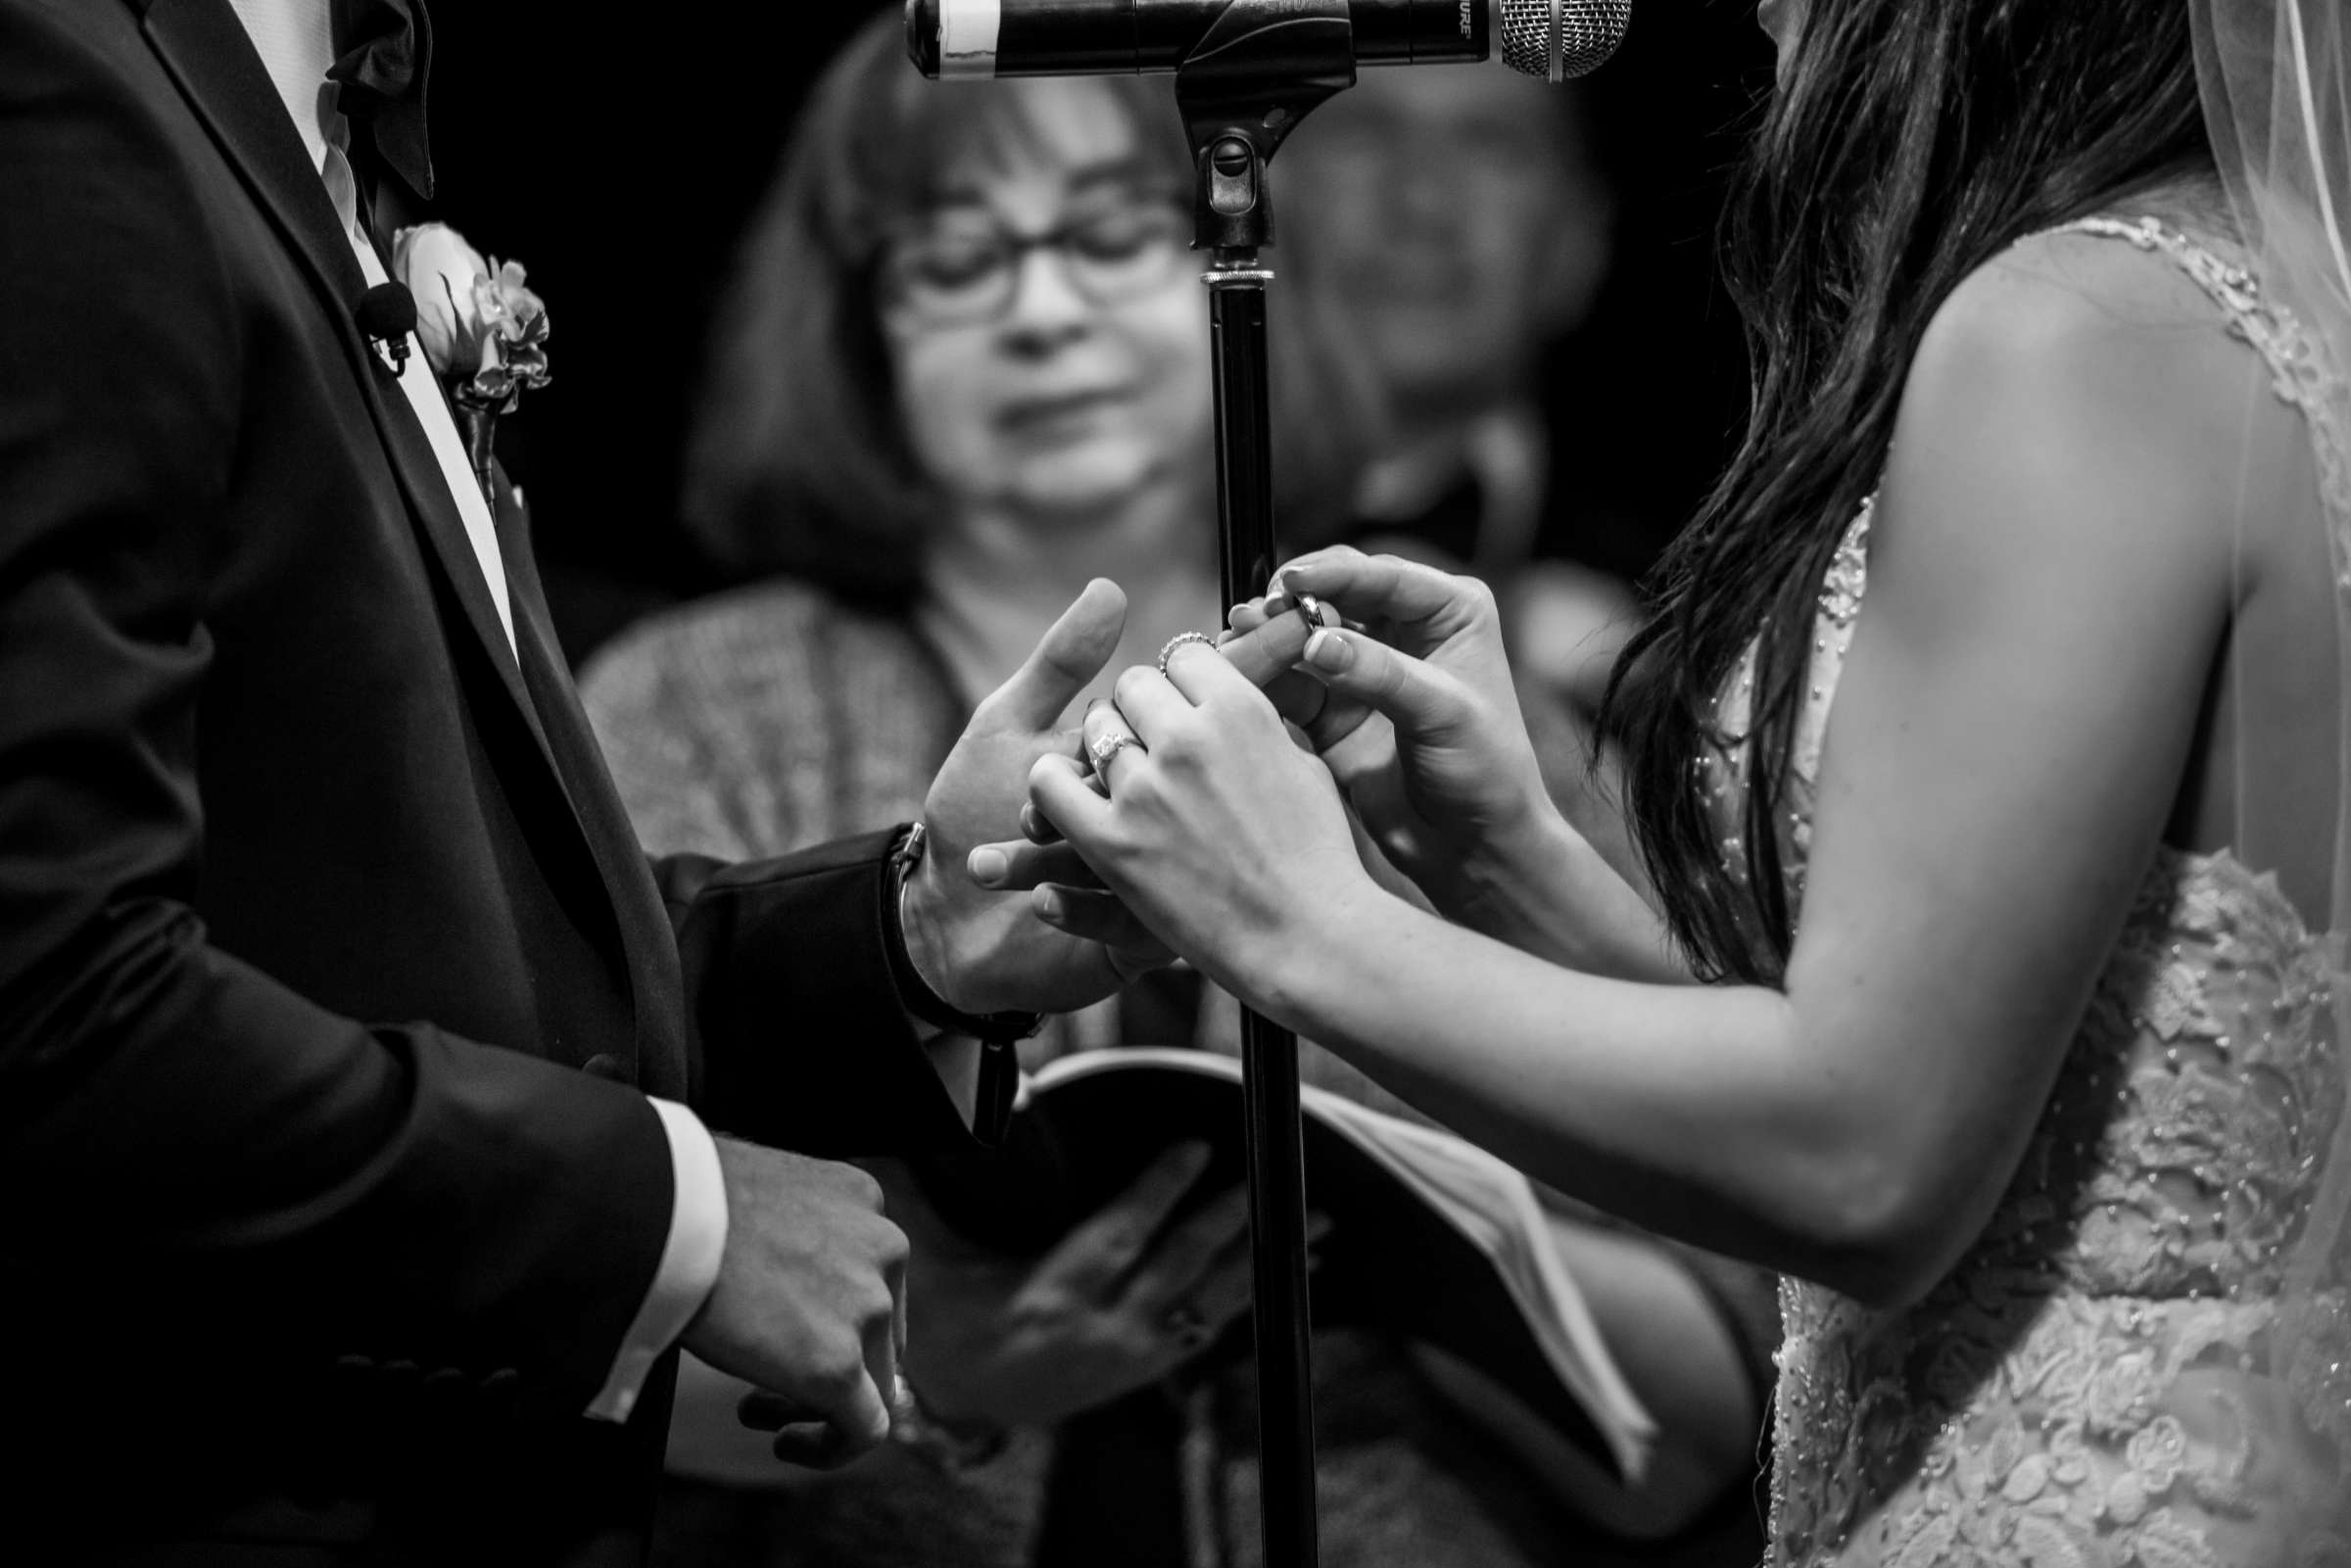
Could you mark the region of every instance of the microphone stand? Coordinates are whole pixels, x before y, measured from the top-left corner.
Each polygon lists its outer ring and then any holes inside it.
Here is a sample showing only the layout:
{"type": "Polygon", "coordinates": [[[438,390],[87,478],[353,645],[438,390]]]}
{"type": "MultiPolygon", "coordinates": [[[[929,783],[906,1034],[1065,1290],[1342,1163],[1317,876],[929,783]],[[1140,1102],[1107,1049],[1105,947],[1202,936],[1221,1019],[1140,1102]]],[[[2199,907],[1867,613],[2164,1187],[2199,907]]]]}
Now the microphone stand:
{"type": "MultiPolygon", "coordinates": [[[[1355,80],[1353,26],[1347,0],[1292,0],[1270,22],[1261,7],[1233,6],[1219,19],[1176,71],[1176,93],[1196,164],[1195,248],[1206,252],[1213,353],[1222,585],[1226,603],[1263,594],[1275,562],[1267,321],[1268,287],[1275,275],[1259,255],[1274,239],[1267,165],[1303,115],[1355,80]]],[[[1273,1022],[1245,1009],[1242,1021],[1246,1155],[1254,1290],[1264,1560],[1271,1568],[1314,1568],[1318,1555],[1303,1145],[1296,1036],[1273,1022]]]]}

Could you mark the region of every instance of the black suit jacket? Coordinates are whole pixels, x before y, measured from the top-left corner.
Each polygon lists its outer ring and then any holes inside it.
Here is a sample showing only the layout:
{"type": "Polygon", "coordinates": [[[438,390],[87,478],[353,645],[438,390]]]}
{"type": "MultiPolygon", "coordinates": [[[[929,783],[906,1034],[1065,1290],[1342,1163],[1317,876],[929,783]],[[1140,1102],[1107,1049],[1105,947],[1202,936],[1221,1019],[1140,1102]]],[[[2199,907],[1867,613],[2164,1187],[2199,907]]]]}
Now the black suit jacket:
{"type": "Polygon", "coordinates": [[[236,1541],[308,1543],[282,1561],[621,1562],[638,1554],[667,1404],[661,1377],[627,1429],[581,1420],[653,1275],[673,1204],[667,1142],[641,1090],[694,1100],[715,1125],[819,1153],[880,1152],[960,1129],[899,1013],[884,942],[885,843],[877,838],[750,868],[642,858],[562,671],[517,507],[500,508],[520,659],[514,662],[422,428],[353,324],[364,281],[266,74],[225,0],[0,0],[0,1325],[17,1459],[0,1468],[0,1540],[45,1542],[30,1561],[179,1543],[140,1561],[243,1561],[236,1541]]]}

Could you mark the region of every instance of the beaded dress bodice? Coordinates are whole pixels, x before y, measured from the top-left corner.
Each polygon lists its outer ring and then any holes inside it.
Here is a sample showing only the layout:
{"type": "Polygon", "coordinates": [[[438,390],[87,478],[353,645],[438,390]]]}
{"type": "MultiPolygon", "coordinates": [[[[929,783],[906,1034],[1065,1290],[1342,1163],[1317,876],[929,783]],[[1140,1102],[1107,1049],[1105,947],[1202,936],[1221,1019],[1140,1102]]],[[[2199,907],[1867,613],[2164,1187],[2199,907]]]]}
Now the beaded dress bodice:
{"type": "MultiPolygon", "coordinates": [[[[1955,1268],[1915,1307],[1882,1312],[1808,1281],[1785,1280],[1772,1511],[1773,1564],[2086,1568],[2261,1568],[2351,1563],[2337,1506],[2351,1489],[2351,1309],[2331,1297],[2333,1337],[2308,1338],[2290,1369],[2273,1366],[2272,1338],[2283,1258],[2301,1231],[2344,1098],[2327,950],[2272,881],[2227,854],[2191,855],[2165,848],[2145,876],[2021,1164],[1986,1229],[1955,1268]]],[[[2333,389],[2292,319],[2260,304],[2247,277],[2162,224],[2092,219],[2074,227],[2166,253],[2202,283],[2275,370],[2278,392],[2309,414],[2334,522],[2351,519],[2351,465],[2345,465],[2333,389]]],[[[1811,799],[1830,704],[1865,590],[1871,504],[1846,534],[1820,595],[1805,706],[1797,729],[1781,837],[1792,908],[1800,908],[1811,799]]],[[[1700,770],[1727,860],[1737,869],[1753,649],[1717,703],[1719,743],[1700,770]]]]}

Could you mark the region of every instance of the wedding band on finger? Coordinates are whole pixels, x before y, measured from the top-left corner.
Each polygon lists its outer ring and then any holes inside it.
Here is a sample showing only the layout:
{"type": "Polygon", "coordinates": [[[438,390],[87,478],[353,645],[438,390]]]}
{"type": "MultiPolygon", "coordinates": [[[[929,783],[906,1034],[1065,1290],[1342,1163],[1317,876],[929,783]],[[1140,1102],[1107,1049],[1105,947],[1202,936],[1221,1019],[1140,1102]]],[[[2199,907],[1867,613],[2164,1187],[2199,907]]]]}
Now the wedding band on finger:
{"type": "Polygon", "coordinates": [[[893,1373],[893,1385],[889,1404],[890,1415],[894,1427],[915,1418],[918,1411],[918,1404],[913,1391],[902,1373],[893,1373]]]}
{"type": "Polygon", "coordinates": [[[1302,592],[1295,594],[1292,608],[1309,629],[1310,633],[1337,625],[1339,618],[1329,613],[1316,595],[1302,592]]]}
{"type": "Polygon", "coordinates": [[[1214,639],[1197,631],[1185,631],[1177,634],[1165,643],[1159,653],[1157,660],[1158,671],[1164,677],[1168,675],[1170,662],[1176,650],[1187,643],[1195,642],[1213,648],[1216,644],[1214,639]]]}

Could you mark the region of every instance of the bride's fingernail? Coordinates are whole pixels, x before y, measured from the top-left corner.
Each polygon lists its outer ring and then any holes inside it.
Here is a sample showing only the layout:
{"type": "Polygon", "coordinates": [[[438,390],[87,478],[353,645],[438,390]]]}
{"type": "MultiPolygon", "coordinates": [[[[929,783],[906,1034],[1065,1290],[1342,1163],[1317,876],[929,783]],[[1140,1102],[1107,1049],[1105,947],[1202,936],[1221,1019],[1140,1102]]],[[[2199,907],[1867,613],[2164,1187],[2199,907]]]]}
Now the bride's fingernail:
{"type": "Polygon", "coordinates": [[[1059,889],[1049,888],[1039,889],[1035,907],[1036,914],[1046,922],[1057,926],[1064,924],[1066,917],[1066,902],[1059,889]]]}
{"type": "Polygon", "coordinates": [[[985,886],[995,886],[1004,880],[1010,870],[1010,859],[1002,850],[984,846],[973,850],[968,859],[968,870],[974,880],[985,886]]]}
{"type": "Polygon", "coordinates": [[[1327,628],[1319,628],[1311,635],[1303,649],[1303,656],[1309,662],[1325,671],[1342,672],[1351,667],[1355,659],[1355,651],[1346,641],[1327,628]]]}

